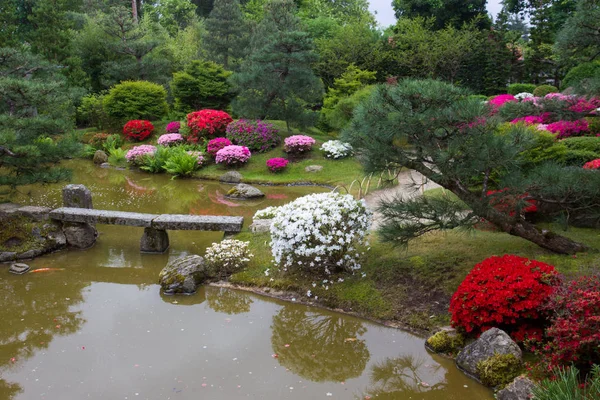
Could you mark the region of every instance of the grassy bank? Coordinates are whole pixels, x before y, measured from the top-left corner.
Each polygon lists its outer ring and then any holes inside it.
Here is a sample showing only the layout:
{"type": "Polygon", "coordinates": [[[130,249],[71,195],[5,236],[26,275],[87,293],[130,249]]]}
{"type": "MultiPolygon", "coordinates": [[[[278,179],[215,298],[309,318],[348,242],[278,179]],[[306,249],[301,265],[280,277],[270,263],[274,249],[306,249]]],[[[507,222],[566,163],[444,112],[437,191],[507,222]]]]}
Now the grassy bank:
{"type": "MultiPolygon", "coordinates": [[[[581,253],[576,256],[557,255],[519,238],[502,233],[475,230],[467,232],[462,231],[440,232],[430,234],[415,240],[404,250],[379,242],[373,237],[371,248],[366,253],[362,261],[362,271],[351,276],[343,276],[343,282],[338,282],[339,276],[317,276],[307,273],[279,273],[272,268],[268,234],[256,235],[244,233],[238,235],[236,239],[248,241],[255,256],[247,269],[232,276],[230,281],[236,285],[265,287],[296,292],[300,299],[317,303],[324,306],[354,312],[362,316],[387,322],[419,331],[425,331],[449,322],[448,308],[450,297],[467,274],[475,264],[492,255],[515,254],[549,263],[569,277],[600,272],[600,258],[597,253],[581,253]],[[306,294],[309,289],[313,295],[309,298],[306,294]],[[264,274],[269,268],[269,275],[264,274]]],[[[600,249],[600,230],[571,228],[563,235],[588,244],[593,248],[600,249]]]]}

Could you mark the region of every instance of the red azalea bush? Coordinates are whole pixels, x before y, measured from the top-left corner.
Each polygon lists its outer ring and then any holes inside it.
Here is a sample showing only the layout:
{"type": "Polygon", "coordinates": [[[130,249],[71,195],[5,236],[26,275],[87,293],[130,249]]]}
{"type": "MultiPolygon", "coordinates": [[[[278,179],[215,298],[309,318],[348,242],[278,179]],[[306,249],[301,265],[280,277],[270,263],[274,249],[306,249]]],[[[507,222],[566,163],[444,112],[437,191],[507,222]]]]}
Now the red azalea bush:
{"type": "Polygon", "coordinates": [[[515,215],[518,201],[525,201],[528,203],[521,208],[521,213],[533,213],[538,211],[536,200],[530,199],[524,200],[529,196],[527,193],[519,195],[504,194],[508,189],[502,189],[489,191],[485,194],[490,198],[491,196],[490,203],[496,210],[509,214],[511,216],[515,215]]]}
{"type": "Polygon", "coordinates": [[[600,159],[596,159],[591,161],[590,161],[583,165],[583,168],[586,169],[600,169],[600,159]]]}
{"type": "Polygon", "coordinates": [[[154,129],[153,125],[150,121],[144,120],[131,120],[127,122],[123,128],[123,133],[126,138],[133,140],[141,141],[145,139],[151,135],[154,129]]]}
{"type": "Polygon", "coordinates": [[[202,138],[212,136],[220,136],[224,135],[228,124],[232,122],[233,120],[229,114],[223,111],[206,109],[187,114],[187,124],[189,131],[188,142],[197,143],[201,137],[202,138]]]}
{"type": "Polygon", "coordinates": [[[232,144],[232,143],[229,139],[220,137],[221,138],[216,138],[209,141],[207,145],[207,152],[210,156],[214,158],[215,157],[217,152],[227,146],[233,145],[232,144]]]}
{"type": "Polygon", "coordinates": [[[463,329],[468,333],[477,335],[484,331],[493,327],[497,327],[511,333],[518,331],[519,327],[526,326],[529,332],[533,332],[533,327],[540,327],[545,321],[545,314],[542,310],[552,292],[558,279],[556,270],[553,266],[537,261],[513,255],[491,256],[475,266],[460,285],[451,300],[450,309],[452,316],[452,325],[463,329]]]}
{"type": "Polygon", "coordinates": [[[587,121],[583,119],[580,120],[572,121],[561,120],[547,125],[545,129],[557,135],[557,138],[560,139],[576,136],[583,136],[589,132],[589,127],[587,121]]]}
{"type": "Polygon", "coordinates": [[[270,171],[275,173],[281,171],[286,168],[289,162],[287,159],[281,158],[273,158],[266,161],[266,164],[270,171]]]}

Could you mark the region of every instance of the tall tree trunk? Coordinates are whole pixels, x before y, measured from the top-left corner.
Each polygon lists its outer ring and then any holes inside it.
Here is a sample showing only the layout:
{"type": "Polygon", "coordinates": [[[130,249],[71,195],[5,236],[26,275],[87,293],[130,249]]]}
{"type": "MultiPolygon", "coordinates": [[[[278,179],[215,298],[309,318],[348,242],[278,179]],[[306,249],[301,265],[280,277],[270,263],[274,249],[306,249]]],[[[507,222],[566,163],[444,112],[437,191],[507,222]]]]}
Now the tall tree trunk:
{"type": "Polygon", "coordinates": [[[133,19],[136,24],[138,23],[138,13],[137,0],[131,0],[132,4],[132,13],[133,19]]]}

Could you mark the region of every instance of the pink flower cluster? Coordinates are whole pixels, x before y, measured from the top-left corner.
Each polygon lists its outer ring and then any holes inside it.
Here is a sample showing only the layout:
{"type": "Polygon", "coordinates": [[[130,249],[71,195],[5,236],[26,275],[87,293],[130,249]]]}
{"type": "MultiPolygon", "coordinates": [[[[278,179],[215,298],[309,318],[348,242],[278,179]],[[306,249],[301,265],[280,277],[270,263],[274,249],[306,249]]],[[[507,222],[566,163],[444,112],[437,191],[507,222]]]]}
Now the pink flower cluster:
{"type": "Polygon", "coordinates": [[[301,153],[306,152],[311,150],[313,145],[317,142],[311,137],[303,135],[295,135],[289,137],[284,140],[284,151],[288,153],[301,153]]]}
{"type": "Polygon", "coordinates": [[[495,97],[490,100],[489,99],[489,104],[497,108],[501,107],[503,105],[508,102],[518,102],[517,98],[515,96],[508,94],[504,94],[496,96],[495,97]]]}
{"type": "Polygon", "coordinates": [[[228,166],[238,165],[246,163],[251,157],[251,152],[246,146],[229,145],[216,152],[215,161],[218,164],[224,164],[228,166]]]}
{"type": "Polygon", "coordinates": [[[203,165],[205,160],[203,155],[202,152],[198,151],[187,151],[187,154],[198,157],[197,158],[198,162],[197,161],[198,166],[202,166],[203,165]]]}
{"type": "Polygon", "coordinates": [[[558,139],[561,139],[573,136],[581,136],[589,131],[589,126],[587,121],[583,120],[571,121],[562,120],[547,125],[545,129],[555,134],[556,134],[558,139]]]}
{"type": "Polygon", "coordinates": [[[214,158],[219,150],[220,150],[227,146],[231,146],[233,144],[232,143],[229,139],[221,137],[219,137],[209,141],[207,145],[207,152],[210,156],[214,158]]]}
{"type": "Polygon", "coordinates": [[[589,113],[597,109],[600,105],[600,99],[595,98],[587,99],[582,97],[577,99],[571,107],[569,107],[569,110],[578,113],[589,113]]]}
{"type": "Polygon", "coordinates": [[[583,168],[586,169],[600,169],[600,159],[596,159],[591,161],[590,161],[583,165],[583,168]]]}
{"type": "Polygon", "coordinates": [[[169,134],[164,134],[159,137],[157,143],[160,145],[165,146],[169,146],[173,144],[179,143],[184,141],[184,139],[182,135],[178,133],[167,133],[169,134]]]}
{"type": "Polygon", "coordinates": [[[568,100],[572,97],[561,93],[547,93],[544,98],[547,99],[553,99],[555,100],[566,101],[568,100]]]}
{"type": "Polygon", "coordinates": [[[517,118],[511,121],[512,124],[516,124],[522,122],[528,125],[542,124],[543,120],[541,116],[527,116],[523,117],[517,118]]]}
{"type": "Polygon", "coordinates": [[[273,158],[266,161],[267,166],[271,172],[278,172],[283,170],[287,166],[289,162],[287,159],[283,158],[273,158]]]}
{"type": "Polygon", "coordinates": [[[168,123],[166,127],[166,132],[169,133],[178,133],[180,129],[181,125],[179,121],[173,121],[169,123],[168,123]]]}
{"type": "Polygon", "coordinates": [[[139,145],[141,146],[136,146],[129,150],[126,155],[126,159],[130,162],[135,163],[141,157],[145,155],[153,155],[156,151],[156,147],[152,145],[139,145]]]}

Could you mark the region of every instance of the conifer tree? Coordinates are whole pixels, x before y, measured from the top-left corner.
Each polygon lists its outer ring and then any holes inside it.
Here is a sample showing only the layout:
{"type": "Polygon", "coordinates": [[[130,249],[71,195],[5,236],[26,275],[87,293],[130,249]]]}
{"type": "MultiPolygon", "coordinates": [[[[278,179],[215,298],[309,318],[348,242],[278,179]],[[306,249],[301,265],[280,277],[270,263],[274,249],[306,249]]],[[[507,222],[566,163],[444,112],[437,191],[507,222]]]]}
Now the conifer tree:
{"type": "Polygon", "coordinates": [[[323,86],[310,67],[317,57],[313,50],[313,44],[307,33],[302,30],[300,19],[295,14],[296,6],[292,0],[276,0],[266,4],[266,16],[257,27],[252,39],[252,53],[242,66],[240,73],[233,75],[233,81],[240,93],[232,104],[235,113],[248,118],[265,118],[285,120],[290,130],[290,124],[307,125],[312,122],[316,116],[309,108],[321,100],[323,93],[323,86]]]}
{"type": "Polygon", "coordinates": [[[214,5],[214,7],[206,20],[205,25],[208,32],[204,40],[211,60],[221,64],[227,69],[230,69],[230,64],[243,57],[246,48],[248,43],[247,39],[247,25],[244,20],[240,5],[238,0],[219,0],[214,5]]]}

